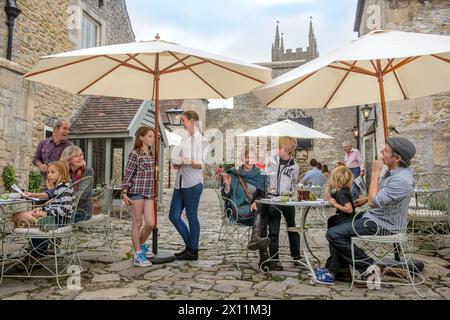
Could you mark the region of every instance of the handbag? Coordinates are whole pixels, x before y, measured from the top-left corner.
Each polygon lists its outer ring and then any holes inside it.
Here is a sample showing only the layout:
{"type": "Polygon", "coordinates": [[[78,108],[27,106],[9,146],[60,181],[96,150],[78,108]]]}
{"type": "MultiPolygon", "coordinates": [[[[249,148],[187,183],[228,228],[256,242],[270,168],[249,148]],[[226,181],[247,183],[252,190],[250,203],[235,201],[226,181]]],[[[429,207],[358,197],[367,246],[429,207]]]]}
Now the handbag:
{"type": "MultiPolygon", "coordinates": [[[[250,205],[251,205],[252,201],[252,198],[242,177],[238,172],[237,175],[239,181],[245,192],[246,199],[247,199],[250,205]]],[[[239,221],[240,219],[242,221],[251,219],[254,217],[254,213],[249,211],[250,210],[246,210],[247,212],[243,214],[239,214],[238,212],[239,217],[239,221]]],[[[239,207],[238,210],[239,212],[239,207]]]]}

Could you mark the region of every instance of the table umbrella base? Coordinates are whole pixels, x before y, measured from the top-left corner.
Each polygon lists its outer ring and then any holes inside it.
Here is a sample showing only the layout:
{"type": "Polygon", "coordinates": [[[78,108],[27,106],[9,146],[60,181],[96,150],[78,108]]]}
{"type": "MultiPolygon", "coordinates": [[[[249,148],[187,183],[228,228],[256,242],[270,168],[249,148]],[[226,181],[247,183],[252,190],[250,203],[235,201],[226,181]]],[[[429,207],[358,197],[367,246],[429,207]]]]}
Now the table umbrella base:
{"type": "Polygon", "coordinates": [[[148,259],[153,263],[151,264],[160,264],[167,263],[171,262],[175,260],[174,252],[173,251],[159,250],[158,250],[156,255],[152,258],[148,259]]]}

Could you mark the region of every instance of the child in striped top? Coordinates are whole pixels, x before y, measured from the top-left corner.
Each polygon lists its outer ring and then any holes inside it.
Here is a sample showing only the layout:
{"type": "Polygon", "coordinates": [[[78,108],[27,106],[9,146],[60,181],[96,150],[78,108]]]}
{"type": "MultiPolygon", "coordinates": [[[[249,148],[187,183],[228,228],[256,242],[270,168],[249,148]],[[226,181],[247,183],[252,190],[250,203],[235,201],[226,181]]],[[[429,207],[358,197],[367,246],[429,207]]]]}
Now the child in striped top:
{"type": "Polygon", "coordinates": [[[28,227],[34,225],[40,217],[51,216],[57,217],[58,223],[67,222],[69,221],[74,209],[74,192],[69,183],[70,180],[67,165],[61,161],[56,161],[48,164],[47,183],[48,190],[42,193],[25,193],[28,197],[33,197],[45,200],[50,199],[42,208],[37,208],[31,211],[19,212],[16,213],[11,217],[16,227],[28,227]]]}

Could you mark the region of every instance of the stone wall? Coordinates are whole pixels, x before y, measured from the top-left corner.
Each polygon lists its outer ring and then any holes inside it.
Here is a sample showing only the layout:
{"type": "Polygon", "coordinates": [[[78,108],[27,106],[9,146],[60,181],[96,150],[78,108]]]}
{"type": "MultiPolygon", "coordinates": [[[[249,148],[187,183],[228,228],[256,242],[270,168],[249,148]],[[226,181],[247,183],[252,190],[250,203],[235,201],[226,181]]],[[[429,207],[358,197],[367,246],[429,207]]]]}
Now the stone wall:
{"type": "Polygon", "coordinates": [[[0,171],[7,163],[13,163],[16,167],[20,181],[26,186],[29,170],[36,169],[30,162],[38,143],[44,136],[44,125],[52,126],[53,120],[62,117],[71,119],[78,110],[84,98],[80,96],[75,96],[58,89],[48,86],[27,81],[19,78],[31,68],[41,56],[77,49],[77,44],[71,36],[73,30],[69,27],[68,20],[69,16],[68,9],[70,5],[78,5],[99,15],[104,23],[103,27],[105,36],[103,44],[111,44],[134,41],[134,36],[126,9],[124,0],[105,1],[102,8],[98,8],[98,1],[90,0],[77,1],[23,0],[18,0],[17,5],[22,11],[16,20],[14,31],[14,38],[12,54],[12,63],[3,60],[6,56],[7,28],[5,22],[7,18],[2,6],[0,13],[0,48],[1,52],[0,69],[1,78],[0,83],[0,171]],[[27,144],[20,144],[26,138],[27,144]]]}
{"type": "MultiPolygon", "coordinates": [[[[418,149],[412,167],[418,172],[444,172],[450,175],[450,167],[449,163],[450,155],[450,93],[441,94],[405,101],[387,103],[388,124],[394,126],[400,134],[412,140],[418,149]]],[[[371,28],[377,28],[410,32],[426,33],[450,35],[450,7],[447,1],[429,1],[407,0],[386,1],[376,0],[365,0],[359,30],[361,36],[369,32],[371,28]],[[378,20],[375,12],[380,12],[378,20]]],[[[380,115],[377,130],[377,146],[380,151],[383,144],[382,122],[380,115]]]]}
{"type": "MultiPolygon", "coordinates": [[[[320,131],[335,138],[330,140],[318,139],[313,141],[312,149],[304,152],[297,153],[297,159],[301,167],[301,174],[307,170],[310,158],[315,158],[323,164],[327,164],[330,170],[333,168],[336,161],[343,158],[343,153],[341,145],[344,140],[354,140],[351,130],[356,123],[356,107],[350,107],[335,109],[283,109],[269,108],[262,104],[256,96],[252,94],[246,94],[234,98],[234,109],[215,109],[207,110],[207,129],[218,128],[224,137],[224,150],[230,143],[235,145],[239,150],[242,146],[236,146],[236,142],[226,140],[226,129],[241,129],[244,131],[261,127],[281,120],[286,118],[313,117],[313,129],[320,131]]],[[[272,77],[274,78],[306,62],[304,61],[288,61],[284,62],[265,63],[261,65],[272,68],[273,72],[272,77]]],[[[214,166],[212,165],[207,167],[205,175],[209,177],[214,166]]]]}

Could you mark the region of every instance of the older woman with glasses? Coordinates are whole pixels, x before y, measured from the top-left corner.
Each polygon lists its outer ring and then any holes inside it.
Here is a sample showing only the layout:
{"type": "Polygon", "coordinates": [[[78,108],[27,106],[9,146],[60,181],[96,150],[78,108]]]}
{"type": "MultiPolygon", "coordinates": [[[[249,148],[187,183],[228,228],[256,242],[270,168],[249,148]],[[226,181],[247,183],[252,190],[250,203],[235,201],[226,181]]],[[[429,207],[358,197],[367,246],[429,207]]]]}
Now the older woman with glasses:
{"type": "MultiPolygon", "coordinates": [[[[71,182],[72,183],[87,176],[93,176],[95,171],[91,168],[87,167],[84,158],[84,154],[81,148],[74,145],[72,145],[63,150],[60,161],[61,160],[68,164],[69,170],[69,174],[71,182]]],[[[74,220],[76,222],[87,220],[91,218],[92,214],[92,187],[85,192],[80,198],[74,220]]]]}

